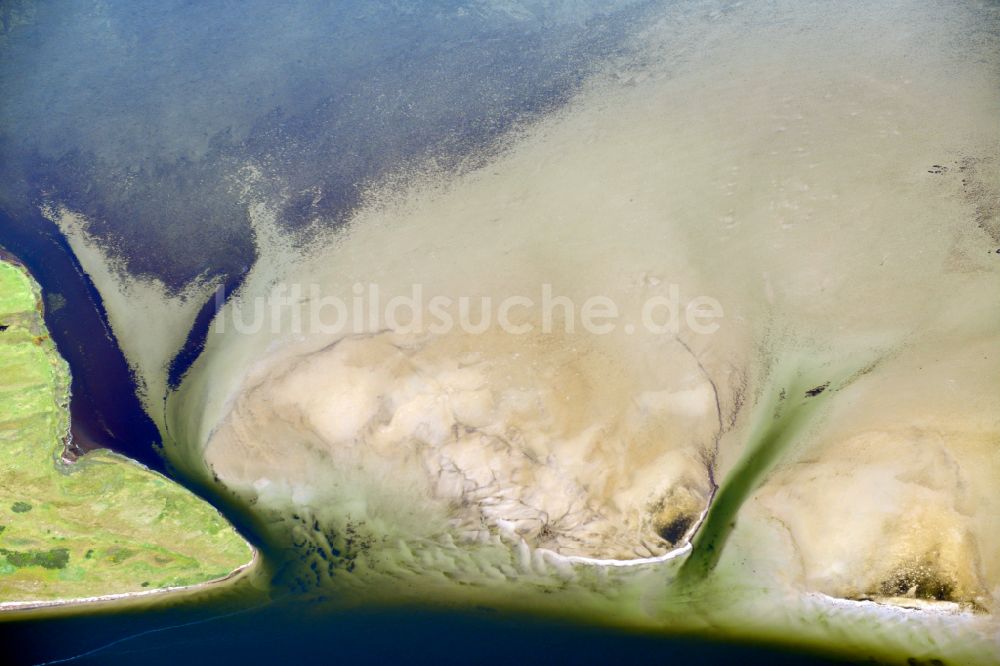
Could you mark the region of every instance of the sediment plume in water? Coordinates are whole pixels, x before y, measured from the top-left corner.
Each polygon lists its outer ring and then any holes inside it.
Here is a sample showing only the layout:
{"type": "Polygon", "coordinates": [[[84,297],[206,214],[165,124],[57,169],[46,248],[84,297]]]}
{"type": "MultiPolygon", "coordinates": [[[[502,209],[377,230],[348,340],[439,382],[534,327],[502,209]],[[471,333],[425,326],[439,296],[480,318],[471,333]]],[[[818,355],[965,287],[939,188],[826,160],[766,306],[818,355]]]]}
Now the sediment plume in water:
{"type": "MultiPolygon", "coordinates": [[[[817,2],[675,9],[638,38],[640,57],[607,64],[566,107],[511,135],[488,164],[453,174],[413,174],[370,190],[348,225],[302,244],[282,230],[255,164],[240,172],[260,259],[211,327],[204,352],[157,418],[167,432],[166,455],[187,474],[215,482],[264,517],[266,537],[287,546],[284,580],[303,589],[359,589],[373,597],[501,598],[601,614],[613,608],[617,622],[655,625],[684,607],[688,624],[797,627],[808,639],[833,641],[816,616],[853,629],[859,644],[890,651],[930,645],[987,662],[993,650],[1000,578],[999,356],[998,90],[997,9],[981,3],[892,2],[838,9],[817,2]],[[381,320],[331,332],[307,317],[322,299],[366,303],[373,284],[383,302],[415,293],[474,303],[471,322],[513,296],[543,302],[546,291],[580,309],[591,296],[608,298],[621,315],[607,332],[569,331],[562,308],[547,333],[542,309],[524,304],[506,314],[524,333],[503,332],[495,319],[479,332],[417,325],[412,311],[393,325],[381,320]],[[711,333],[687,320],[667,332],[651,330],[640,314],[649,301],[686,304],[708,297],[722,308],[711,333]],[[669,586],[689,548],[707,580],[743,582],[688,590],[674,607],[669,586]],[[777,407],[796,429],[775,434],[765,465],[747,464],[777,407]],[[299,295],[254,326],[261,299],[295,284],[299,295]],[[938,615],[898,615],[865,600],[938,610],[938,615]],[[718,530],[713,514],[725,515],[724,539],[694,538],[700,528],[718,530]],[[728,515],[712,500],[737,498],[728,515]]],[[[162,370],[134,362],[152,377],[162,370]]]]}

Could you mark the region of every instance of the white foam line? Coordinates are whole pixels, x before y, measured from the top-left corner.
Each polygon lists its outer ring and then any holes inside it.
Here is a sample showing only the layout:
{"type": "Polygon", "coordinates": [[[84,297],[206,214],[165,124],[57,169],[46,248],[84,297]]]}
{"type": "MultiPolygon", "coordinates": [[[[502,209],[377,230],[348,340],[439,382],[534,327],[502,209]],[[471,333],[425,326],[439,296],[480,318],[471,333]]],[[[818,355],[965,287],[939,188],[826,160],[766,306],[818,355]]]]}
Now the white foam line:
{"type": "Polygon", "coordinates": [[[821,604],[845,607],[859,610],[863,609],[883,615],[892,616],[904,616],[916,614],[959,616],[975,617],[975,614],[962,608],[960,604],[947,602],[936,605],[916,606],[906,606],[894,604],[890,602],[867,599],[848,599],[831,596],[823,593],[814,592],[807,595],[816,598],[821,604]]]}
{"type": "Polygon", "coordinates": [[[565,556],[549,551],[557,557],[573,563],[602,566],[626,567],[665,562],[684,555],[691,551],[692,547],[690,543],[686,543],[684,546],[670,551],[662,555],[654,557],[624,560],[591,558],[584,556],[565,556]]]}
{"type": "Polygon", "coordinates": [[[597,566],[603,566],[626,567],[660,563],[668,561],[685,555],[691,552],[692,548],[691,542],[704,523],[717,491],[717,487],[711,494],[706,508],[702,510],[698,520],[690,531],[690,536],[687,542],[682,546],[655,557],[624,560],[591,558],[584,556],[566,556],[550,551],[555,556],[569,562],[597,566]]]}

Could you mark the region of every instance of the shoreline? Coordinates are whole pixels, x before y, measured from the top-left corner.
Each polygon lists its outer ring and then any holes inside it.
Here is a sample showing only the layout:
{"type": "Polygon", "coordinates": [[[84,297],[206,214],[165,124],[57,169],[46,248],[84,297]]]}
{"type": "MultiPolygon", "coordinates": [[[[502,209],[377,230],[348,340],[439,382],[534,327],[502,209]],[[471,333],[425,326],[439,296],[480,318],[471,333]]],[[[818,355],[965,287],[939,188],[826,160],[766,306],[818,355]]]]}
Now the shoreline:
{"type": "Polygon", "coordinates": [[[58,599],[39,601],[14,601],[0,602],[0,622],[5,615],[34,610],[82,606],[177,594],[183,592],[196,592],[221,586],[244,578],[255,570],[260,561],[259,551],[247,542],[252,554],[250,561],[238,567],[224,577],[185,586],[171,586],[155,589],[67,599],[58,599]]]}
{"type": "MultiPolygon", "coordinates": [[[[258,550],[232,526],[219,509],[159,470],[152,468],[143,461],[135,459],[114,450],[101,446],[98,450],[81,452],[97,455],[99,450],[104,450],[100,463],[118,465],[120,470],[119,475],[124,474],[135,483],[153,484],[150,497],[164,499],[158,494],[165,491],[154,490],[160,486],[172,488],[170,498],[181,502],[182,507],[192,503],[206,505],[198,508],[197,516],[203,518],[207,517],[226,526],[233,534],[226,544],[217,544],[213,547],[214,553],[209,559],[219,559],[220,554],[230,550],[234,551],[228,562],[220,560],[207,571],[198,570],[191,578],[202,581],[189,584],[179,584],[188,575],[180,576],[177,571],[169,570],[171,578],[162,579],[163,585],[148,589],[135,589],[140,578],[133,581],[128,577],[114,576],[88,589],[74,589],[72,583],[67,590],[60,590],[58,586],[47,589],[45,584],[40,588],[22,588],[22,594],[11,595],[30,598],[14,600],[0,600],[0,616],[20,611],[81,606],[85,604],[99,604],[107,602],[123,603],[128,600],[182,593],[194,593],[232,583],[253,572],[261,559],[258,550]],[[120,585],[126,588],[133,587],[132,591],[104,594],[87,594],[96,590],[114,588],[120,585]],[[54,598],[30,599],[41,590],[51,593],[58,592],[66,596],[54,598]],[[212,573],[212,569],[228,571],[225,575],[205,580],[212,573]],[[231,568],[236,562],[243,562],[238,566],[231,568]],[[245,560],[248,551],[250,556],[245,560]]],[[[42,289],[25,263],[0,246],[0,266],[9,266],[15,274],[20,273],[27,281],[26,289],[31,291],[31,307],[26,302],[20,305],[28,308],[23,311],[29,313],[32,305],[37,318],[29,327],[36,337],[34,344],[44,346],[44,357],[48,363],[55,364],[51,378],[55,413],[54,420],[54,432],[43,433],[45,439],[51,441],[51,454],[57,469],[61,466],[71,467],[79,464],[82,457],[74,446],[74,415],[69,407],[73,395],[70,365],[62,356],[50,336],[46,323],[46,305],[42,289]]],[[[53,489],[46,486],[43,492],[37,488],[32,489],[39,498],[53,489]]],[[[81,535],[78,524],[74,533],[72,529],[68,537],[71,541],[81,535]]],[[[212,527],[192,523],[191,528],[200,531],[212,527]]],[[[53,464],[47,455],[40,463],[46,467],[53,464]]],[[[165,537],[161,534],[148,536],[158,543],[165,537]]],[[[80,518],[73,512],[75,505],[70,508],[70,521],[80,518]]],[[[55,515],[44,514],[47,519],[55,519],[55,515]]],[[[206,532],[204,536],[209,537],[215,532],[206,532]]],[[[37,582],[45,582],[41,574],[37,582]]],[[[95,542],[93,548],[99,548],[100,544],[95,542]]],[[[88,488],[81,488],[85,495],[88,488]]],[[[19,344],[18,339],[10,344],[19,344]]],[[[12,310],[15,314],[21,310],[12,310]]]]}

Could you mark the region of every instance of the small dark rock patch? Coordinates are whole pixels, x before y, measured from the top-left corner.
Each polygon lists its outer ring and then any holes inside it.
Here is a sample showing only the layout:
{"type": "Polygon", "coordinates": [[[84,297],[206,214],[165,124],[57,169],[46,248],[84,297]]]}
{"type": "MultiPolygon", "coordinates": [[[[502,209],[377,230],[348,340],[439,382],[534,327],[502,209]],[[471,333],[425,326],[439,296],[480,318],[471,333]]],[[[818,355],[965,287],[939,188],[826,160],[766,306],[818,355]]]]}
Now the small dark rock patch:
{"type": "Polygon", "coordinates": [[[661,526],[657,526],[656,531],[661,538],[671,544],[675,544],[681,540],[686,534],[691,526],[694,522],[694,516],[688,515],[680,515],[666,524],[661,526]]]}
{"type": "Polygon", "coordinates": [[[805,397],[814,397],[822,393],[830,386],[830,382],[827,382],[819,386],[813,388],[805,392],[805,397]]]}

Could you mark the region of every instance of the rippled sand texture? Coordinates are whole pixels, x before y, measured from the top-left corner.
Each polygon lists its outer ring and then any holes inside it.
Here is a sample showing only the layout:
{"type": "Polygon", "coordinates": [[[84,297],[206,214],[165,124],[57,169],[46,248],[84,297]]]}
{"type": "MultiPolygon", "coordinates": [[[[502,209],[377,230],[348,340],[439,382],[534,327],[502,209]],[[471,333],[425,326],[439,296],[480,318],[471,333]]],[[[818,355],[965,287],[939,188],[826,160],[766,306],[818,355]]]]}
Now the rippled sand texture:
{"type": "MultiPolygon", "coordinates": [[[[210,475],[275,521],[274,532],[288,535],[303,563],[296,580],[305,586],[390,581],[388,596],[405,594],[394,581],[424,577],[442,588],[526,583],[598,591],[604,602],[650,619],[669,606],[654,567],[633,574],[648,582],[608,602],[607,584],[560,556],[631,560],[662,555],[685,542],[719,484],[724,487],[748,443],[753,424],[787,386],[778,371],[794,355],[823,406],[786,444],[744,506],[718,567],[739,576],[772,611],[747,619],[754,605],[721,612],[735,592],[696,595],[698,611],[724,624],[793,623],[823,613],[861,636],[895,635],[900,644],[988,653],[997,629],[983,617],[1000,603],[1000,457],[1000,297],[998,14],[992,4],[903,2],[844,5],[805,2],[677,8],[640,37],[640,57],[607,65],[567,107],[510,137],[490,163],[447,178],[428,171],[372,190],[347,227],[302,247],[276,227],[274,202],[254,163],[241,172],[261,258],[225,316],[250,316],[251,303],[278,282],[312,284],[350,303],[354,283],[377,283],[385,300],[420,283],[428,296],[537,296],[542,283],[579,304],[592,295],[608,295],[635,324],[641,303],[676,286],[685,300],[704,295],[718,299],[726,314],[713,335],[631,333],[527,335],[400,332],[375,328],[342,335],[245,334],[216,322],[203,356],[168,405],[171,458],[191,472],[210,475]],[[841,608],[806,593],[961,611],[955,620],[841,608]],[[957,627],[975,627],[975,638],[959,646],[957,627]]],[[[844,637],[814,622],[805,631],[828,643],[844,637]]],[[[784,395],[788,410],[809,397],[784,395]]]]}

